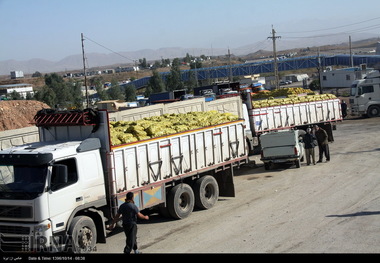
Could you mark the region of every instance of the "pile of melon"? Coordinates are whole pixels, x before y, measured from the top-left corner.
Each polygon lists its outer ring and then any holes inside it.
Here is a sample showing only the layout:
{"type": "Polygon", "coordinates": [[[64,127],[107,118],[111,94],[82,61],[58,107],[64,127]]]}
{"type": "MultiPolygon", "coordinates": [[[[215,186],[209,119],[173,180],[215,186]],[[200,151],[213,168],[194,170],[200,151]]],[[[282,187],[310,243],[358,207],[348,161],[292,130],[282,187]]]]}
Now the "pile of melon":
{"type": "Polygon", "coordinates": [[[290,88],[282,88],[268,92],[260,94],[256,94],[252,96],[253,99],[252,104],[253,108],[258,108],[276,106],[291,104],[295,104],[305,102],[310,102],[330,99],[334,99],[337,97],[332,94],[316,94],[309,89],[298,88],[294,88],[288,87],[290,88]]]}
{"type": "Polygon", "coordinates": [[[237,120],[239,116],[229,113],[221,113],[217,111],[209,111],[205,112],[192,112],[176,114],[166,114],[159,116],[148,117],[135,121],[122,121],[110,122],[111,144],[113,145],[117,145],[134,142],[147,139],[173,134],[189,130],[220,124],[237,120]]]}

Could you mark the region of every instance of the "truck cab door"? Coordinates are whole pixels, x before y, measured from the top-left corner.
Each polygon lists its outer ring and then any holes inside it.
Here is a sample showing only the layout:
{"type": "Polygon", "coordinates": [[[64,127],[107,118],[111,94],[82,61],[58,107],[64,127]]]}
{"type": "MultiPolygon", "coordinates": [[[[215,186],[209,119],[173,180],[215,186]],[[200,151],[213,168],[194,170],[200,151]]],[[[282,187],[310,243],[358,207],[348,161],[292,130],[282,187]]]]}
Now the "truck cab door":
{"type": "Polygon", "coordinates": [[[67,178],[63,181],[64,176],[57,171],[63,169],[58,169],[54,166],[53,166],[51,175],[50,179],[49,190],[49,205],[48,203],[49,211],[49,217],[52,223],[52,231],[55,232],[65,229],[68,219],[76,206],[83,201],[82,189],[79,183],[76,162],[75,158],[71,158],[56,162],[55,164],[63,165],[67,167],[67,178]]]}
{"type": "Polygon", "coordinates": [[[356,97],[359,108],[359,111],[365,112],[368,106],[368,103],[370,103],[374,96],[374,89],[373,85],[369,85],[365,86],[362,86],[358,87],[358,94],[356,97]]]}

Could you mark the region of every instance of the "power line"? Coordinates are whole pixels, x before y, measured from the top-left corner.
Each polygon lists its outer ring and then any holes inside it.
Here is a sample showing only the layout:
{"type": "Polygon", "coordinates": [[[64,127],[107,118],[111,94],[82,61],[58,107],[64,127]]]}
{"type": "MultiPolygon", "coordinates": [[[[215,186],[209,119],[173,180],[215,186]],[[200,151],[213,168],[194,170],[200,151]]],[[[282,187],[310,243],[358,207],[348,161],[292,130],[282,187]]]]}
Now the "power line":
{"type": "Polygon", "coordinates": [[[313,30],[303,31],[285,32],[279,32],[282,34],[305,33],[310,33],[324,31],[332,30],[355,25],[364,23],[375,20],[380,19],[380,17],[376,17],[368,20],[358,22],[345,25],[334,27],[322,29],[313,30]]]}
{"type": "Polygon", "coordinates": [[[89,40],[94,43],[112,52],[113,53],[118,55],[124,58],[133,61],[131,62],[135,62],[135,60],[127,57],[109,48],[104,46],[105,45],[100,44],[95,41],[91,39],[86,36],[84,37],[88,40],[89,40]]]}

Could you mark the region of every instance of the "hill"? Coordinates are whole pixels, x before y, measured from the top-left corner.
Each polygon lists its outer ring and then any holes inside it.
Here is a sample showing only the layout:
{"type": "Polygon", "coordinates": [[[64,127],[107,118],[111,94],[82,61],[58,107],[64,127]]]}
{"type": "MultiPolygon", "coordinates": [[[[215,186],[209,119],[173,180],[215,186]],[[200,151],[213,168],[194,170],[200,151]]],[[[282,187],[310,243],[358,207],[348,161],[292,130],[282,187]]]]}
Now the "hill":
{"type": "Polygon", "coordinates": [[[0,101],[0,131],[16,129],[32,126],[33,118],[36,112],[44,108],[51,108],[46,104],[38,101],[28,100],[14,100],[10,101],[0,101]]]}

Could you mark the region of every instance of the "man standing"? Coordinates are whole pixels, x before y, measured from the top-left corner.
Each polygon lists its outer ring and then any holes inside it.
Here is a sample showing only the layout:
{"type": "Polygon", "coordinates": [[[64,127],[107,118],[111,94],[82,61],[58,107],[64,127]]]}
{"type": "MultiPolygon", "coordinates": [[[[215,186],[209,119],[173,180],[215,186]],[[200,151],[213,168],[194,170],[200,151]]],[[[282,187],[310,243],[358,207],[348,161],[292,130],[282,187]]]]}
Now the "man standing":
{"type": "Polygon", "coordinates": [[[126,236],[126,245],[124,249],[124,253],[130,254],[133,249],[136,254],[139,253],[137,245],[137,218],[142,219],[148,220],[150,218],[141,214],[137,206],[135,205],[133,200],[134,196],[132,192],[127,192],[125,203],[120,206],[116,215],[109,227],[109,231],[113,229],[116,222],[118,222],[122,215],[123,226],[124,232],[126,236]]]}
{"type": "Polygon", "coordinates": [[[304,136],[305,152],[306,157],[307,165],[310,165],[312,158],[312,161],[314,165],[316,164],[315,159],[315,153],[314,149],[316,145],[314,143],[316,140],[315,136],[311,133],[311,128],[307,128],[306,132],[307,132],[304,136]]]}
{"type": "Polygon", "coordinates": [[[322,162],[323,154],[325,155],[327,163],[329,160],[330,162],[330,157],[328,141],[328,136],[327,132],[323,129],[316,125],[314,125],[315,133],[316,138],[317,138],[319,150],[319,158],[318,163],[322,162]]]}

